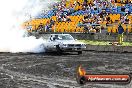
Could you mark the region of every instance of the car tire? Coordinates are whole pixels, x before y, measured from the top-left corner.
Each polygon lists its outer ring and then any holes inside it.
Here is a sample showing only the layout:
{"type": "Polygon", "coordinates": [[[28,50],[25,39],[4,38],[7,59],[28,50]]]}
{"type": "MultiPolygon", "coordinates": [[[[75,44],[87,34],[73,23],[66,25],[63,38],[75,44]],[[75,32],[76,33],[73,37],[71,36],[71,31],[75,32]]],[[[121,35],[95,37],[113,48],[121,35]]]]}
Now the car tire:
{"type": "Polygon", "coordinates": [[[82,51],[78,51],[78,55],[82,54],[82,51]]]}
{"type": "Polygon", "coordinates": [[[56,45],[56,49],[58,54],[62,54],[62,50],[60,49],[59,45],[56,45]]]}

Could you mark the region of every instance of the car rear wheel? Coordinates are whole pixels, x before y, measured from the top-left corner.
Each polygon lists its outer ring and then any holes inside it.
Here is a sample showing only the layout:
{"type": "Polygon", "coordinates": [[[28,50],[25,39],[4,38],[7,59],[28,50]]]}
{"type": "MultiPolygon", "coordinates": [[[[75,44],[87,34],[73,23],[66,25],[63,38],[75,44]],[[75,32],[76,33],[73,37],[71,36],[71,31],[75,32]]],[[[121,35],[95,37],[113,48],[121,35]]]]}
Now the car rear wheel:
{"type": "Polygon", "coordinates": [[[82,51],[78,51],[78,55],[82,54],[82,51]]]}

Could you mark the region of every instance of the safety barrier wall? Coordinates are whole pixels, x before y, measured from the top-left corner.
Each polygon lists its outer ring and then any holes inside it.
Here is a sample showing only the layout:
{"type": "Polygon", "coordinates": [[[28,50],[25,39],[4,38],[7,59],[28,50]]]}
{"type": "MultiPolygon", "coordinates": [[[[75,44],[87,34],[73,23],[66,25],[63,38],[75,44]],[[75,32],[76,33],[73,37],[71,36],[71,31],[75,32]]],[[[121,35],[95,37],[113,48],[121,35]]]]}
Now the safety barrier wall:
{"type": "MultiPolygon", "coordinates": [[[[110,41],[114,42],[118,40],[118,34],[112,34],[110,35],[98,33],[99,34],[94,34],[82,33],[84,34],[80,33],[71,33],[72,36],[77,39],[81,40],[85,39],[83,40],[91,40],[104,41],[110,41]]],[[[132,34],[127,34],[129,35],[124,34],[124,41],[127,41],[132,42],[132,34]]]]}
{"type": "Polygon", "coordinates": [[[120,46],[106,45],[87,45],[87,47],[85,51],[91,51],[104,52],[113,52],[124,53],[122,52],[127,53],[132,53],[132,46],[120,46]]]}
{"type": "MultiPolygon", "coordinates": [[[[110,42],[114,42],[117,41],[117,36],[118,36],[118,34],[107,35],[107,34],[100,34],[99,32],[98,34],[89,34],[89,33],[68,33],[68,34],[71,34],[76,39],[78,39],[78,40],[93,40],[94,41],[94,40],[97,40],[97,41],[110,41],[110,42]]],[[[124,41],[132,42],[132,34],[124,35],[124,41]]],[[[38,38],[42,36],[46,36],[47,34],[54,34],[50,32],[48,33],[39,34],[39,33],[30,33],[38,38]]],[[[58,33],[56,32],[57,35],[58,33]]],[[[54,33],[55,34],[55,33],[54,33]]]]}
{"type": "MultiPolygon", "coordinates": [[[[52,32],[63,32],[61,33],[65,32],[69,32],[68,33],[72,32],[76,32],[79,33],[77,32],[83,33],[94,32],[95,33],[100,32],[100,33],[104,31],[107,31],[109,33],[117,33],[118,31],[118,24],[106,24],[108,25],[104,24],[83,24],[80,26],[78,26],[78,24],[74,22],[60,22],[58,23],[52,27],[52,32]],[[87,29],[83,28],[87,26],[87,29]],[[96,30],[97,28],[98,30],[99,31],[96,30]],[[93,27],[95,28],[92,28],[93,27]]],[[[132,24],[122,24],[123,29],[124,27],[124,32],[131,33],[132,31],[132,24]]]]}

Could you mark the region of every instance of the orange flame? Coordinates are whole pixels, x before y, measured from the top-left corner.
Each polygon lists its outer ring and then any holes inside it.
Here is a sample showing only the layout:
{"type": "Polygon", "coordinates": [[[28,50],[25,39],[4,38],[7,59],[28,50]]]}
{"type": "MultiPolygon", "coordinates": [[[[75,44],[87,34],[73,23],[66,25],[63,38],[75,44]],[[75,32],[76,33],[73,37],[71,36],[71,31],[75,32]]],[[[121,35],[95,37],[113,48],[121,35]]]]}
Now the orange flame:
{"type": "Polygon", "coordinates": [[[81,64],[78,69],[78,72],[80,76],[84,76],[86,73],[86,71],[82,68],[81,64]]]}

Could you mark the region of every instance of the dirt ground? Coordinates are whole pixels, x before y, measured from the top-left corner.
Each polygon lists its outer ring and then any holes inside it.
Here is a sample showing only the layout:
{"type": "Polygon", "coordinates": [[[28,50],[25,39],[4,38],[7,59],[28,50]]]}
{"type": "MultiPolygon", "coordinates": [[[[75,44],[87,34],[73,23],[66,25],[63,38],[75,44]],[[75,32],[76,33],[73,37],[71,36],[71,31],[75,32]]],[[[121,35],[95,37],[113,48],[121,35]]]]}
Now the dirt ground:
{"type": "Polygon", "coordinates": [[[130,53],[114,53],[94,52],[89,52],[84,51],[82,55],[78,55],[75,53],[66,53],[62,55],[58,55],[55,53],[32,54],[22,54],[1,53],[0,56],[0,88],[132,88],[132,83],[128,84],[100,84],[88,83],[85,85],[81,85],[77,84],[75,74],[76,76],[76,70],[79,65],[81,65],[86,69],[87,73],[99,74],[112,73],[123,74],[132,73],[132,54],[130,53]]]}

